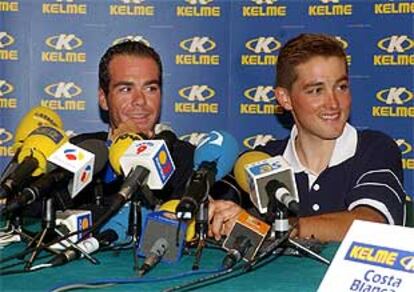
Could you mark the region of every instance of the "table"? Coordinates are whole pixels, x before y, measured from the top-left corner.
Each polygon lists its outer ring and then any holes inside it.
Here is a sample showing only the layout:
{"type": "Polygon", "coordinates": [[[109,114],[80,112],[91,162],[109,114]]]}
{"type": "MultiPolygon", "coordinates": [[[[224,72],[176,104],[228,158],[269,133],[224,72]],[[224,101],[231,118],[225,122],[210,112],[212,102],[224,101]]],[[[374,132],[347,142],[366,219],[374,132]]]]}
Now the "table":
{"type": "MultiPolygon", "coordinates": [[[[111,278],[131,279],[136,278],[133,268],[132,250],[125,250],[117,253],[111,252],[99,252],[94,255],[100,260],[100,265],[94,265],[85,259],[77,260],[62,266],[45,269],[27,273],[0,276],[0,291],[45,291],[68,283],[96,281],[111,278]]],[[[327,269],[327,265],[307,257],[285,256],[276,256],[274,260],[248,273],[196,289],[200,291],[316,291],[327,269]]],[[[158,291],[181,284],[206,275],[198,275],[190,277],[162,282],[116,285],[105,289],[105,291],[130,291],[134,290],[145,291],[158,291]]],[[[170,276],[190,271],[194,257],[186,254],[177,264],[169,264],[161,263],[141,279],[170,276]]],[[[226,252],[216,249],[208,248],[203,251],[201,262],[201,270],[212,270],[219,267],[226,252]]],[[[25,247],[21,242],[8,247],[0,251],[2,258],[25,247]]],[[[338,244],[328,244],[321,253],[330,260],[338,248],[338,244]]],[[[144,261],[140,258],[140,264],[144,261]]]]}

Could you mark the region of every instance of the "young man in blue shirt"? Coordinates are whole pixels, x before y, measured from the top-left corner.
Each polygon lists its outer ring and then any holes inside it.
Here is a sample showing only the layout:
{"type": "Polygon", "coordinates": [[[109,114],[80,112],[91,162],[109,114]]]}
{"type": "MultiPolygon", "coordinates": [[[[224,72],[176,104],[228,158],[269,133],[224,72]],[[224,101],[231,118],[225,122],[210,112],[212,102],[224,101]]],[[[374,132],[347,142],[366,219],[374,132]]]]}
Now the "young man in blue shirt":
{"type": "MultiPolygon", "coordinates": [[[[287,111],[291,113],[295,124],[288,139],[269,142],[266,146],[256,149],[273,155],[282,155],[293,167],[299,194],[300,206],[298,224],[294,234],[300,237],[314,237],[324,241],[338,241],[342,240],[353,220],[357,219],[403,225],[405,224],[405,193],[402,186],[402,178],[401,155],[398,147],[391,138],[380,132],[367,130],[359,132],[347,122],[349,117],[351,102],[347,61],[345,53],[339,42],[330,36],[319,34],[302,34],[286,43],[281,50],[278,59],[275,95],[279,104],[287,111]]],[[[210,233],[217,238],[229,231],[241,208],[230,201],[217,200],[212,202],[210,216],[211,224],[210,233]]]]}

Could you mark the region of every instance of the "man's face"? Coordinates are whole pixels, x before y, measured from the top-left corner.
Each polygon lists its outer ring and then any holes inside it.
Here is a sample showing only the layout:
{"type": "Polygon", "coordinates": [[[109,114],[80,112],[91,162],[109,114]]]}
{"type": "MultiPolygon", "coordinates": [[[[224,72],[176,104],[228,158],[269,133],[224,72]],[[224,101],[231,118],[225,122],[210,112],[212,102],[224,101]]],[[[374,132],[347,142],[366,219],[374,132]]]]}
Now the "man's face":
{"type": "Polygon", "coordinates": [[[293,84],[291,90],[277,88],[276,93],[279,103],[287,110],[291,110],[298,130],[299,137],[311,139],[331,140],[339,137],[342,133],[349,116],[351,100],[348,78],[344,61],[338,57],[327,57],[317,56],[304,63],[297,66],[296,71],[298,78],[293,84]]]}
{"type": "Polygon", "coordinates": [[[142,57],[130,55],[117,55],[111,61],[109,65],[109,73],[110,79],[108,96],[107,97],[101,88],[99,91],[99,103],[102,109],[109,111],[110,124],[112,129],[118,128],[121,124],[132,123],[136,131],[145,134],[150,137],[153,135],[153,130],[160,114],[161,92],[158,67],[156,62],[152,59],[148,57],[142,57]]]}

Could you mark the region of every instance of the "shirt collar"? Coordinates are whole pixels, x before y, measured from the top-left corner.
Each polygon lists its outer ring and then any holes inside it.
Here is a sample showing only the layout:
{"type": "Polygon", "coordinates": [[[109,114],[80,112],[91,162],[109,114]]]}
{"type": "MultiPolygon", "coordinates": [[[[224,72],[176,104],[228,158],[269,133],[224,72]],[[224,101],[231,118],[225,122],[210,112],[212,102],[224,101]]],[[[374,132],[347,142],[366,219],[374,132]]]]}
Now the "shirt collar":
{"type": "MultiPolygon", "coordinates": [[[[355,155],[357,144],[357,132],[354,127],[347,123],[341,136],[337,138],[334,150],[331,158],[329,163],[329,167],[332,167],[341,163],[355,155]]],[[[295,173],[299,173],[304,171],[309,172],[301,163],[297,155],[294,142],[296,137],[298,133],[296,125],[294,125],[291,131],[290,137],[286,148],[282,156],[289,162],[293,169],[295,173]]]]}

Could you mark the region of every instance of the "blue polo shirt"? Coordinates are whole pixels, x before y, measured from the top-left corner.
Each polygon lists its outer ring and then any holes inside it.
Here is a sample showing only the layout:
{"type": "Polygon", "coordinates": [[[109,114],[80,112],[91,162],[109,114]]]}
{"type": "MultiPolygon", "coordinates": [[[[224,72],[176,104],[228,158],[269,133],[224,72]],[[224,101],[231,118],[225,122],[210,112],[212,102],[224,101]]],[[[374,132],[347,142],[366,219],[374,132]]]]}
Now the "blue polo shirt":
{"type": "Polygon", "coordinates": [[[259,146],[255,150],[266,152],[272,156],[281,155],[288,161],[293,168],[299,195],[300,205],[299,216],[309,216],[354,209],[359,206],[367,206],[374,209],[382,214],[389,224],[405,225],[405,192],[402,185],[403,175],[401,161],[401,154],[397,145],[391,138],[381,132],[369,130],[359,131],[347,123],[341,136],[337,139],[333,153],[327,168],[318,175],[305,168],[299,161],[295,147],[294,141],[297,135],[297,127],[293,127],[290,137],[283,140],[271,141],[264,146],[259,146]]]}

